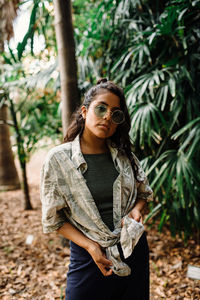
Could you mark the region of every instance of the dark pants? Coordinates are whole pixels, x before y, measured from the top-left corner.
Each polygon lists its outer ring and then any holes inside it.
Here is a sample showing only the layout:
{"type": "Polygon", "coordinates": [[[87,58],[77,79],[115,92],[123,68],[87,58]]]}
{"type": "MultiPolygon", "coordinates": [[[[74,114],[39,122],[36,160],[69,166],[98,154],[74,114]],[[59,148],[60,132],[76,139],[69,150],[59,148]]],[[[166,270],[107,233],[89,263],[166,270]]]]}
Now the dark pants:
{"type": "Polygon", "coordinates": [[[145,233],[144,233],[135,248],[131,256],[126,259],[124,259],[121,248],[119,248],[121,259],[128,264],[131,269],[131,275],[123,277],[113,274],[111,276],[105,277],[100,271],[86,250],[71,242],[70,248],[71,252],[69,271],[67,275],[67,281],[66,296],[65,300],[149,300],[149,251],[145,233]]]}

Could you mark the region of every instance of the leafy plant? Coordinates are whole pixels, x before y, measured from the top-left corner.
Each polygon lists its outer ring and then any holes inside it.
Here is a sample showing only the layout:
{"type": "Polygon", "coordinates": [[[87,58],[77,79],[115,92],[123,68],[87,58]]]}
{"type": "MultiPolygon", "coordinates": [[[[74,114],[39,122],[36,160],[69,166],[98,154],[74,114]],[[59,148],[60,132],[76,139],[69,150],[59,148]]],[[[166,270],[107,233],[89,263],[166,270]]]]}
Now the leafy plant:
{"type": "Polygon", "coordinates": [[[6,103],[9,107],[12,120],[7,124],[11,125],[13,134],[15,138],[18,156],[22,172],[23,181],[22,183],[25,199],[25,209],[32,209],[30,200],[26,169],[26,164],[30,158],[30,156],[37,147],[42,146],[41,141],[44,143],[44,138],[58,139],[60,135],[61,123],[59,109],[59,95],[56,89],[59,87],[58,72],[56,71],[57,63],[56,59],[51,58],[52,64],[47,63],[46,69],[40,65],[40,58],[49,59],[49,53],[55,55],[56,47],[49,49],[50,41],[54,41],[55,47],[55,33],[53,38],[45,34],[48,30],[52,33],[52,28],[50,20],[54,20],[49,12],[49,7],[45,1],[28,1],[32,4],[30,17],[29,28],[22,41],[17,45],[16,49],[11,49],[8,44],[9,52],[3,53],[4,62],[0,73],[1,93],[0,106],[6,103]],[[44,53],[36,57],[34,51],[34,37],[37,33],[45,36],[45,57],[44,53]],[[27,63],[34,62],[36,67],[27,68],[27,63]],[[46,21],[46,28],[44,26],[46,21]]]}
{"type": "MultiPolygon", "coordinates": [[[[79,79],[79,86],[81,94],[100,77],[107,77],[123,86],[126,94],[127,102],[132,121],[130,134],[137,155],[140,159],[147,173],[154,191],[155,200],[150,206],[150,213],[146,220],[157,217],[160,221],[157,229],[161,230],[165,224],[169,224],[172,234],[178,233],[186,239],[200,228],[200,205],[199,200],[200,172],[199,159],[200,113],[199,98],[200,90],[198,81],[200,70],[200,48],[199,44],[200,32],[200,2],[195,0],[172,0],[168,1],[130,0],[83,1],[73,0],[73,7],[79,79]]],[[[49,115],[57,113],[58,104],[51,96],[57,98],[56,90],[59,86],[59,76],[54,76],[57,65],[55,61],[45,70],[39,67],[39,71],[28,75],[25,69],[19,65],[25,58],[28,53],[23,43],[18,47],[19,55],[11,49],[3,56],[7,65],[6,80],[1,76],[2,84],[10,97],[11,85],[15,88],[20,86],[24,93],[19,103],[14,103],[15,109],[18,113],[18,118],[26,131],[21,134],[30,152],[34,149],[34,131],[38,134],[39,140],[44,132],[48,132],[47,127],[49,115]],[[33,90],[44,87],[44,99],[39,90],[34,94],[33,90]],[[52,88],[53,92],[45,92],[47,86],[52,88]],[[50,107],[45,106],[50,100],[50,107]],[[38,101],[32,101],[35,96],[38,101]],[[41,123],[43,131],[39,130],[41,123]],[[8,63],[11,68],[9,72],[8,63]]],[[[56,52],[55,34],[52,26],[53,18],[52,11],[46,8],[47,1],[39,1],[35,0],[28,32],[23,41],[29,46],[35,56],[33,44],[33,33],[45,36],[45,52],[38,55],[38,59],[43,58],[45,53],[45,59],[50,61],[56,52]]],[[[54,124],[53,119],[58,120],[55,115],[52,119],[52,134],[59,122],[54,124]]],[[[52,1],[48,1],[51,9],[52,1]]]]}
{"type": "MultiPolygon", "coordinates": [[[[82,29],[76,31],[78,57],[84,64],[86,72],[79,71],[79,80],[84,88],[89,80],[94,82],[97,77],[104,76],[109,78],[123,86],[126,92],[127,102],[132,121],[130,135],[133,141],[135,150],[145,168],[154,191],[155,200],[148,219],[154,216],[159,217],[160,221],[158,228],[161,231],[164,224],[169,224],[172,234],[178,233],[186,239],[194,232],[200,229],[200,204],[199,200],[200,184],[200,170],[199,159],[200,155],[199,142],[200,115],[199,96],[200,91],[198,81],[200,70],[200,48],[199,44],[200,32],[199,26],[200,22],[200,1],[176,0],[163,2],[119,0],[115,2],[108,0],[106,1],[89,1],[89,5],[80,8],[85,14],[85,20],[81,19],[82,29]]],[[[78,26],[79,17],[75,15],[75,20],[78,26]]]]}

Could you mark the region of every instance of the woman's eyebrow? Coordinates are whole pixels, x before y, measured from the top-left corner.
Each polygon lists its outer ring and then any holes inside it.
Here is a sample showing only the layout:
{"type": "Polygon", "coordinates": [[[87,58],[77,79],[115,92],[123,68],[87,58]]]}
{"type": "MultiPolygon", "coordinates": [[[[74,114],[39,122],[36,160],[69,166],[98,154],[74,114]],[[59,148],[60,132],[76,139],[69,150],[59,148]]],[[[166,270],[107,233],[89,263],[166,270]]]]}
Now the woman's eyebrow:
{"type": "MultiPolygon", "coordinates": [[[[106,106],[109,106],[106,102],[102,101],[100,101],[99,104],[102,104],[106,106]]],[[[112,107],[111,110],[121,109],[120,108],[120,107],[112,107]]]]}

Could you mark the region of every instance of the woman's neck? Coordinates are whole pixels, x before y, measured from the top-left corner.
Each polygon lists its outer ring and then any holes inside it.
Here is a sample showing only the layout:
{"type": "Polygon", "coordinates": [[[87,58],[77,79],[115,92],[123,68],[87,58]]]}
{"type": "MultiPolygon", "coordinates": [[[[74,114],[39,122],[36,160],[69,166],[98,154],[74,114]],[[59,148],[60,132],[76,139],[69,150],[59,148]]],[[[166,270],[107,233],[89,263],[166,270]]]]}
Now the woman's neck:
{"type": "Polygon", "coordinates": [[[94,136],[95,137],[88,137],[83,131],[83,133],[80,139],[80,144],[82,153],[87,154],[94,154],[105,153],[109,151],[106,141],[106,139],[102,139],[94,136]]]}

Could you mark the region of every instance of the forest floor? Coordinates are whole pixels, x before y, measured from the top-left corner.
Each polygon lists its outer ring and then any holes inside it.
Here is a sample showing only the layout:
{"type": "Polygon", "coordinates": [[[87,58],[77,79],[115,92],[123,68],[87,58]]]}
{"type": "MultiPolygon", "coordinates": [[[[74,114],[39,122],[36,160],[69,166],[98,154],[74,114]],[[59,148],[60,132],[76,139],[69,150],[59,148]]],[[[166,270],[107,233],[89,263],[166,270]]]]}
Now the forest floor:
{"type": "MultiPolygon", "coordinates": [[[[34,209],[29,211],[23,211],[23,196],[21,190],[5,192],[0,193],[0,225],[1,229],[0,242],[0,299],[5,300],[27,299],[36,300],[53,300],[64,299],[64,293],[66,281],[66,273],[68,269],[70,251],[68,247],[63,247],[61,243],[61,239],[57,234],[53,233],[46,235],[42,234],[41,221],[41,205],[39,195],[39,172],[45,153],[43,151],[38,155],[34,156],[28,165],[28,174],[30,189],[31,201],[34,209]]],[[[187,278],[187,269],[188,265],[200,266],[199,253],[200,255],[200,246],[192,238],[186,246],[178,237],[172,238],[167,228],[164,228],[162,233],[159,234],[155,225],[150,228],[146,227],[150,250],[150,265],[151,275],[150,279],[151,289],[151,300],[161,299],[178,300],[196,300],[200,299],[200,280],[196,280],[187,278]]]]}

